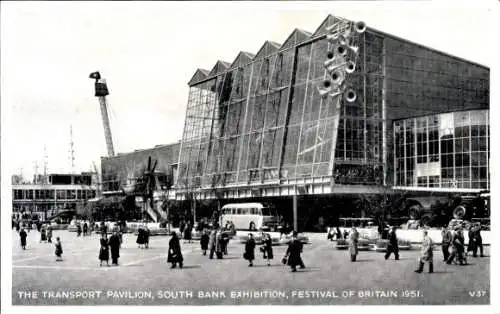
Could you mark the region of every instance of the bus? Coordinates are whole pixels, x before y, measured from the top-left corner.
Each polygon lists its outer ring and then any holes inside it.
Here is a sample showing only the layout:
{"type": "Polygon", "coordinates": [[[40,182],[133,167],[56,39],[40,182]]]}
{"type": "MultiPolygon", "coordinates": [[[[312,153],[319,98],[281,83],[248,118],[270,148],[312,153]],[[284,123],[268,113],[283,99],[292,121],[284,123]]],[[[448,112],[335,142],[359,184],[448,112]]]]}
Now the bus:
{"type": "Polygon", "coordinates": [[[222,207],[220,221],[222,227],[226,226],[227,222],[231,222],[236,230],[249,230],[253,231],[258,230],[276,231],[280,223],[275,207],[271,204],[259,203],[234,203],[232,204],[227,204],[222,207]]]}

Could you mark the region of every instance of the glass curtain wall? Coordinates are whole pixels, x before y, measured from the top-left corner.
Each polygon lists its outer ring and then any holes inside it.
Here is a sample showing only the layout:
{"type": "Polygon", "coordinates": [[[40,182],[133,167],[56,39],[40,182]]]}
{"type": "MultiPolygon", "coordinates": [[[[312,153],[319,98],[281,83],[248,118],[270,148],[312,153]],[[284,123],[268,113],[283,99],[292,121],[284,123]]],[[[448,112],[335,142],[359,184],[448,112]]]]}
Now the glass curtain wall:
{"type": "Polygon", "coordinates": [[[428,116],[411,119],[402,120],[394,122],[394,130],[395,146],[394,144],[396,170],[395,175],[395,181],[397,186],[437,188],[489,189],[489,114],[488,110],[474,110],[428,116]]]}

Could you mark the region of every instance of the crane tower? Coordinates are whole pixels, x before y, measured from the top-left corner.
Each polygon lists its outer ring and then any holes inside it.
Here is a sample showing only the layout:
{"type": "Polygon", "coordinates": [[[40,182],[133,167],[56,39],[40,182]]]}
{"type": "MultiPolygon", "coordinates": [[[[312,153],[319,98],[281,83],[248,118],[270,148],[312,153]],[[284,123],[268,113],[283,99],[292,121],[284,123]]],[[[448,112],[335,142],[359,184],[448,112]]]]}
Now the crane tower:
{"type": "Polygon", "coordinates": [[[101,113],[103,124],[106,143],[107,148],[108,156],[114,156],[114,150],[109,120],[107,110],[107,106],[106,97],[109,93],[105,79],[101,79],[101,76],[99,72],[94,72],[90,74],[89,78],[95,79],[95,96],[98,97],[100,105],[101,113]]]}

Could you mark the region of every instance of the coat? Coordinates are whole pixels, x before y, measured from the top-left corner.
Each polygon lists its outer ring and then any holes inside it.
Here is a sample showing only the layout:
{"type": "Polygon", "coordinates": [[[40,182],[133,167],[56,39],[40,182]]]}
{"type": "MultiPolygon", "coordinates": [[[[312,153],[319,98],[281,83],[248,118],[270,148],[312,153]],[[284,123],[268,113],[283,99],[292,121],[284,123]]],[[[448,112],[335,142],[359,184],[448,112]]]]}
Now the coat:
{"type": "Polygon", "coordinates": [[[302,243],[298,240],[296,239],[289,242],[286,254],[288,256],[287,265],[294,267],[302,264],[301,256],[300,255],[302,252],[302,243]]]}
{"type": "Polygon", "coordinates": [[[145,230],[143,228],[139,228],[138,231],[138,233],[136,243],[140,245],[147,243],[145,241],[145,230]]]}
{"type": "Polygon", "coordinates": [[[50,226],[47,230],[47,238],[50,239],[52,238],[52,229],[50,226]]]}
{"type": "Polygon", "coordinates": [[[26,242],[27,234],[25,230],[21,230],[19,233],[21,244],[21,246],[26,246],[26,242]]]}
{"type": "Polygon", "coordinates": [[[118,235],[114,235],[114,234],[109,238],[108,243],[108,244],[110,248],[112,259],[116,259],[120,257],[119,253],[120,247],[120,240],[118,235]]]}
{"type": "Polygon", "coordinates": [[[179,239],[176,237],[172,237],[169,242],[169,246],[168,253],[167,262],[170,263],[178,263],[183,262],[183,258],[180,245],[179,239]]]}
{"type": "Polygon", "coordinates": [[[356,232],[351,232],[351,234],[349,236],[349,252],[351,256],[353,255],[357,255],[358,253],[358,246],[359,234],[356,232]]]}
{"type": "Polygon", "coordinates": [[[272,240],[270,238],[263,241],[263,248],[262,246],[264,253],[263,251],[264,258],[270,259],[274,259],[273,258],[272,240]]]}
{"type": "Polygon", "coordinates": [[[420,253],[420,262],[427,262],[432,263],[433,257],[433,243],[430,237],[429,236],[425,236],[422,242],[422,245],[420,253]]]}
{"type": "Polygon", "coordinates": [[[209,239],[209,235],[205,233],[201,236],[200,243],[202,251],[203,250],[208,250],[209,239]]]}
{"type": "Polygon", "coordinates": [[[100,240],[100,244],[101,246],[99,252],[99,257],[98,255],[99,260],[104,261],[108,261],[109,259],[109,249],[107,240],[105,238],[101,238],[100,240]]]}
{"type": "Polygon", "coordinates": [[[395,230],[388,233],[388,241],[389,239],[388,245],[394,248],[398,248],[398,241],[395,230]]]}
{"type": "Polygon", "coordinates": [[[254,252],[256,244],[254,239],[252,238],[250,239],[248,239],[245,244],[244,259],[251,261],[255,259],[255,254],[254,252]]]}
{"type": "Polygon", "coordinates": [[[221,232],[217,232],[215,240],[215,251],[218,252],[222,252],[223,250],[223,243],[222,234],[221,232]]]}
{"type": "Polygon", "coordinates": [[[458,232],[455,232],[452,237],[452,240],[453,250],[458,253],[462,253],[464,250],[464,238],[463,236],[458,234],[458,232]]]}
{"type": "Polygon", "coordinates": [[[452,236],[451,231],[447,230],[441,232],[442,238],[441,244],[447,246],[449,246],[451,244],[452,240],[452,236]]]}
{"type": "Polygon", "coordinates": [[[187,240],[192,240],[192,228],[189,224],[185,227],[184,232],[184,239],[187,240]]]}
{"type": "Polygon", "coordinates": [[[59,257],[62,255],[63,251],[61,242],[57,242],[55,245],[55,255],[59,257]]]}
{"type": "Polygon", "coordinates": [[[208,246],[210,250],[215,250],[216,242],[216,231],[214,230],[210,232],[209,238],[209,242],[208,246]]]}
{"type": "Polygon", "coordinates": [[[476,244],[474,232],[472,228],[471,228],[468,233],[468,240],[469,240],[467,248],[467,252],[469,252],[473,251],[476,244]]]}

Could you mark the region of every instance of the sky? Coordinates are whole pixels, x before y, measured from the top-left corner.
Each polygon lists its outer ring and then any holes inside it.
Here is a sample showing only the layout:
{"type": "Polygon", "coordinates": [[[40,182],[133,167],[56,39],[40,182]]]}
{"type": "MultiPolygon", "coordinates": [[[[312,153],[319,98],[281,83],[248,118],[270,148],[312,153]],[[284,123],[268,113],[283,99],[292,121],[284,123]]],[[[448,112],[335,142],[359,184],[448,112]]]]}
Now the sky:
{"type": "Polygon", "coordinates": [[[282,44],[295,27],[314,32],[328,14],[364,21],[368,26],[490,67],[495,54],[487,46],[491,38],[493,14],[487,6],[428,2],[351,2],[223,3],[189,2],[7,2],[1,1],[1,88],[3,173],[7,175],[22,173],[26,178],[31,178],[38,163],[38,173],[43,173],[44,151],[46,146],[48,173],[69,172],[70,126],[72,126],[76,172],[90,170],[93,161],[99,166],[100,156],[106,156],[106,147],[98,100],[94,96],[93,80],[87,78],[91,72],[99,71],[107,81],[110,94],[108,98],[111,129],[116,153],[125,152],[176,142],[181,139],[188,94],[187,83],[197,68],[211,69],[218,59],[232,63],[240,50],[256,53],[267,39],[282,44]]]}

